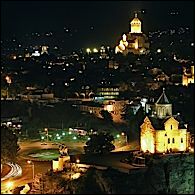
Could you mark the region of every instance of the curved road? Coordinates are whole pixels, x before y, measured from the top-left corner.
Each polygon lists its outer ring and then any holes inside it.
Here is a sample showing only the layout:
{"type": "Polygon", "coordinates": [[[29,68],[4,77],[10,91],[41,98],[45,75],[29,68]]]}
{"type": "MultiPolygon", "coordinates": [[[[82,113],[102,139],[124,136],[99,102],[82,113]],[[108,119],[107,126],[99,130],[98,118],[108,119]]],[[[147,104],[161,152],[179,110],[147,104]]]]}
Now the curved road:
{"type": "MultiPolygon", "coordinates": [[[[17,162],[19,165],[11,163],[8,165],[12,167],[11,168],[9,175],[6,175],[5,178],[2,178],[1,183],[1,192],[5,192],[12,189],[10,189],[8,189],[7,184],[8,181],[12,181],[14,185],[13,184],[12,190],[13,189],[17,187],[22,186],[33,181],[33,165],[34,163],[34,176],[38,173],[45,173],[50,169],[52,168],[52,162],[50,161],[42,161],[40,162],[35,160],[32,165],[27,164],[27,160],[21,157],[26,154],[24,153],[30,152],[34,150],[41,149],[58,149],[59,147],[58,145],[54,145],[51,143],[47,143],[47,145],[41,145],[42,142],[38,141],[24,141],[26,142],[21,142],[19,143],[20,147],[20,151],[18,153],[18,157],[17,162]]],[[[83,149],[84,143],[72,142],[64,143],[69,148],[69,152],[73,154],[79,154],[83,153],[83,149]]]]}
{"type": "MultiPolygon", "coordinates": [[[[33,166],[34,168],[34,176],[38,173],[45,173],[50,169],[52,168],[52,161],[45,161],[47,162],[41,161],[41,162],[33,160],[33,164],[30,165],[26,163],[27,159],[21,158],[25,153],[30,152],[37,149],[58,149],[59,145],[54,145],[51,143],[47,143],[47,145],[41,145],[41,141],[26,141],[24,142],[20,142],[20,148],[21,148],[18,154],[18,162],[17,162],[22,168],[22,175],[16,178],[10,178],[12,179],[10,180],[14,182],[14,186],[13,189],[20,186],[24,185],[33,181],[33,166]]],[[[81,163],[85,163],[93,165],[98,165],[103,166],[112,167],[124,172],[129,172],[130,169],[134,169],[137,167],[120,162],[120,159],[123,158],[128,155],[128,152],[125,153],[115,152],[105,156],[94,157],[93,159],[89,159],[86,161],[81,159],[81,163]]],[[[83,147],[86,143],[72,142],[64,142],[64,143],[69,149],[69,153],[73,155],[76,154],[83,154],[84,152],[83,147]]],[[[7,190],[6,183],[7,180],[4,180],[1,184],[1,190],[7,190]]]]}
{"type": "Polygon", "coordinates": [[[22,169],[18,164],[14,163],[6,163],[7,165],[11,167],[11,169],[9,173],[3,177],[1,178],[1,182],[12,177],[17,177],[22,175],[22,169]]]}

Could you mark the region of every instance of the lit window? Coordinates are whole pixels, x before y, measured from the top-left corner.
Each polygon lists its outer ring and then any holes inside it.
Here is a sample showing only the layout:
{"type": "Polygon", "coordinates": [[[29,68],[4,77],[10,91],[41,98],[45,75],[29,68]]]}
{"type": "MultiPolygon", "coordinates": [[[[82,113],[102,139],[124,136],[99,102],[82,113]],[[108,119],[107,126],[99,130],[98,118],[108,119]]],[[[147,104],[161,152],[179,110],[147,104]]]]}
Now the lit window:
{"type": "Polygon", "coordinates": [[[183,138],[181,138],[181,143],[183,143],[183,138]]]}
{"type": "Polygon", "coordinates": [[[170,142],[170,138],[168,138],[168,145],[170,142]]]}
{"type": "Polygon", "coordinates": [[[172,139],[172,143],[175,143],[175,141],[173,137],[172,139]]]}

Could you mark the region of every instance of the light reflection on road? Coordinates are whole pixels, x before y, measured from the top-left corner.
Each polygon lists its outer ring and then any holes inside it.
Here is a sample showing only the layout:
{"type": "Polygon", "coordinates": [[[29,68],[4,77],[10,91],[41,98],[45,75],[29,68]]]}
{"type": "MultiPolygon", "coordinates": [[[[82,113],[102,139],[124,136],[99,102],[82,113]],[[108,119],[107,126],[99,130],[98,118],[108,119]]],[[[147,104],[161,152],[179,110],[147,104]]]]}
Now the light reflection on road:
{"type": "Polygon", "coordinates": [[[1,177],[1,181],[3,181],[12,177],[13,179],[13,177],[17,177],[22,175],[22,169],[20,165],[19,167],[19,165],[15,163],[9,163],[11,162],[7,163],[6,164],[11,167],[11,169],[9,173],[2,178],[1,177]]]}

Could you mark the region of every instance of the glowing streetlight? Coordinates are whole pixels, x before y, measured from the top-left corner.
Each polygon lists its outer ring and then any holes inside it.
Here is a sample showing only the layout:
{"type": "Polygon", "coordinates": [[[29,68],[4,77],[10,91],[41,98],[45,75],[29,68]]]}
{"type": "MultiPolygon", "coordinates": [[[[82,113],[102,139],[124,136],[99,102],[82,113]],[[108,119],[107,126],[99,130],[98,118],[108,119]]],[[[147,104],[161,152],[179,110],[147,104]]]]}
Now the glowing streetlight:
{"type": "Polygon", "coordinates": [[[34,179],[34,163],[30,160],[29,160],[26,162],[30,165],[32,165],[33,173],[33,181],[34,179]]]}
{"type": "Polygon", "coordinates": [[[126,134],[123,132],[120,134],[123,136],[126,134]]]}
{"type": "Polygon", "coordinates": [[[161,53],[162,50],[161,49],[157,49],[157,53],[161,53]]]}
{"type": "MultiPolygon", "coordinates": [[[[10,84],[12,83],[11,77],[7,76],[6,75],[5,79],[7,83],[7,85],[8,83],[10,88],[10,84]]],[[[7,86],[7,99],[9,97],[8,88],[7,86]]]]}
{"type": "Polygon", "coordinates": [[[11,181],[10,181],[6,183],[7,190],[7,194],[12,194],[11,190],[13,189],[14,183],[11,181]]]}
{"type": "Polygon", "coordinates": [[[48,141],[48,128],[43,129],[45,130],[47,137],[47,143],[48,141]]]}
{"type": "Polygon", "coordinates": [[[98,53],[98,51],[95,47],[93,50],[94,53],[98,53]]]}
{"type": "Polygon", "coordinates": [[[77,158],[76,163],[80,163],[80,160],[78,159],[77,158]]]}
{"type": "Polygon", "coordinates": [[[78,138],[75,136],[72,138],[75,140],[78,138]]]}
{"type": "Polygon", "coordinates": [[[116,137],[119,138],[120,136],[118,133],[116,137]]]}
{"type": "Polygon", "coordinates": [[[87,48],[86,51],[88,54],[91,53],[91,49],[89,48],[87,48]]]}
{"type": "Polygon", "coordinates": [[[5,77],[7,83],[10,85],[12,82],[11,78],[8,76],[5,77]]]}
{"type": "Polygon", "coordinates": [[[9,190],[13,187],[13,183],[14,182],[10,181],[9,182],[8,181],[6,185],[9,190]]]}

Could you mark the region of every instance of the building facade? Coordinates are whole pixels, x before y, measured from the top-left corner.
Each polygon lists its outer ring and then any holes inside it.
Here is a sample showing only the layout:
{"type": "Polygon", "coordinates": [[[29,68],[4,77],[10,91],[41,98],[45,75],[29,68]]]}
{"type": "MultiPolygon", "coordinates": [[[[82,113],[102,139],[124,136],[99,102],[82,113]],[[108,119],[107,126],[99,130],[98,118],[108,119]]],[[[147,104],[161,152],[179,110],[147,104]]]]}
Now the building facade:
{"type": "Polygon", "coordinates": [[[189,150],[190,142],[190,135],[188,131],[187,133],[187,126],[181,119],[179,115],[172,115],[172,105],[169,101],[167,97],[166,98],[165,90],[163,90],[163,92],[153,107],[153,111],[151,115],[150,116],[146,116],[143,123],[140,127],[141,128],[140,139],[140,143],[141,151],[145,152],[148,151],[152,153],[180,152],[189,150]]]}
{"type": "Polygon", "coordinates": [[[187,86],[189,85],[187,84],[194,83],[194,66],[191,66],[191,69],[189,73],[188,73],[186,68],[184,66],[183,68],[182,83],[182,85],[187,86]]]}
{"type": "Polygon", "coordinates": [[[115,53],[122,53],[125,55],[129,53],[137,54],[142,55],[140,54],[145,54],[149,53],[149,42],[148,38],[142,31],[141,25],[141,21],[138,18],[136,12],[135,17],[130,23],[130,25],[131,29],[129,33],[125,34],[123,34],[122,38],[119,42],[119,46],[118,44],[115,48],[115,53]]]}

